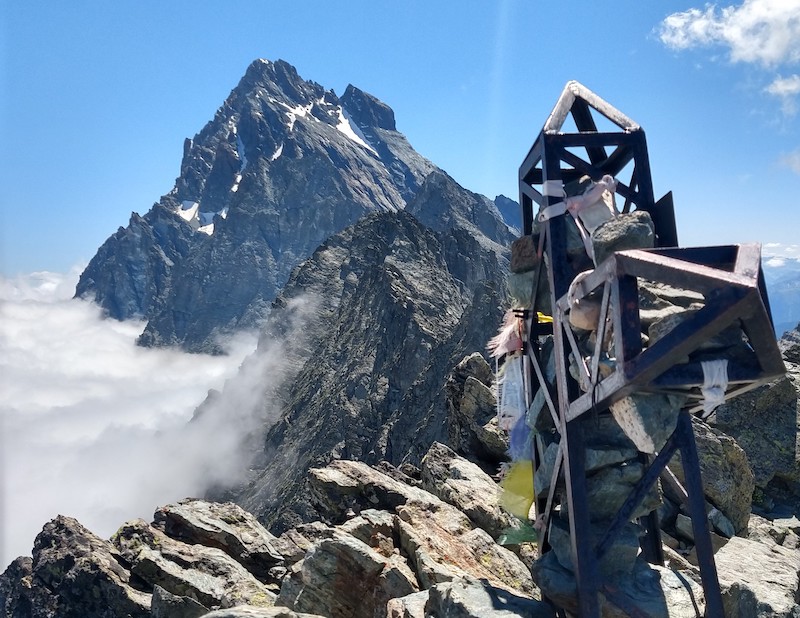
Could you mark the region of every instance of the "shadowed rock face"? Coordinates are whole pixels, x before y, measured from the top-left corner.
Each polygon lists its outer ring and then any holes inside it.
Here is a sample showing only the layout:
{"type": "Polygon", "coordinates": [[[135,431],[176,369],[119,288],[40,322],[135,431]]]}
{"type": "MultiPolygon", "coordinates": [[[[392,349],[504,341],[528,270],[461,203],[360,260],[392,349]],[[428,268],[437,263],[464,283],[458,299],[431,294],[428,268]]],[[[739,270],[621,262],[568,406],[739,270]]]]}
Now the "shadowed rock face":
{"type": "Polygon", "coordinates": [[[315,514],[302,492],[307,469],[341,457],[376,463],[381,460],[418,463],[434,440],[445,440],[447,410],[444,386],[449,371],[468,349],[482,348],[499,318],[499,299],[492,282],[501,281],[505,258],[488,250],[461,228],[437,234],[406,212],[374,214],[330,239],[296,270],[276,301],[261,344],[284,334],[294,308],[304,301],[315,306],[300,335],[291,340],[284,362],[297,371],[278,396],[285,402],[281,420],[265,430],[262,449],[254,465],[256,472],[247,485],[224,496],[248,508],[277,531],[315,514]]]}
{"type": "MultiPolygon", "coordinates": [[[[107,240],[84,271],[75,295],[96,300],[112,318],[145,317],[149,322],[140,342],[146,346],[179,345],[190,351],[215,351],[215,338],[236,329],[252,327],[263,320],[273,299],[295,266],[310,255],[322,241],[371,212],[401,210],[414,197],[434,165],[415,152],[395,126],[393,111],[374,97],[350,85],[342,97],[316,83],[303,80],[289,63],[256,60],[211,120],[192,140],[186,140],[180,174],[172,190],[142,217],[133,213],[130,223],[107,240]]],[[[493,207],[487,217],[500,217],[493,207]]]]}
{"type": "Polygon", "coordinates": [[[150,615],[150,594],[141,588],[127,569],[125,560],[112,545],[96,536],[73,518],[60,516],[45,524],[35,541],[31,559],[18,558],[0,578],[0,609],[6,612],[2,615],[18,617],[62,616],[69,618],[88,616],[103,618],[126,616],[133,618],[144,618],[150,615]]]}

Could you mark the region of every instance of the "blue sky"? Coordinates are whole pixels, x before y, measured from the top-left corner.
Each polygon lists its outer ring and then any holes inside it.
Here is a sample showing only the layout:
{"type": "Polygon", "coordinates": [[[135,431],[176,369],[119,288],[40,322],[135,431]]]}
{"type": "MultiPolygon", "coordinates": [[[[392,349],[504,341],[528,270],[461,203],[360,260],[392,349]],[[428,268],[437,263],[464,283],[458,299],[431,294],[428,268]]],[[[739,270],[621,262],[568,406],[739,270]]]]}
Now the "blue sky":
{"type": "Polygon", "coordinates": [[[349,82],[379,97],[395,110],[398,126],[415,148],[472,191],[517,198],[516,175],[520,163],[568,79],[577,79],[642,125],[646,131],[657,197],[671,189],[675,196],[680,241],[683,246],[754,241],[796,244],[800,222],[800,115],[800,0],[757,0],[709,5],[699,2],[616,2],[511,0],[483,1],[351,1],[343,4],[237,0],[223,2],[153,1],[1,2],[0,34],[1,204],[0,269],[6,276],[43,269],[62,272],[92,257],[98,246],[135,212],[143,213],[171,188],[179,170],[183,140],[201,130],[255,58],[283,59],[295,65],[301,75],[341,94],[349,82]]]}

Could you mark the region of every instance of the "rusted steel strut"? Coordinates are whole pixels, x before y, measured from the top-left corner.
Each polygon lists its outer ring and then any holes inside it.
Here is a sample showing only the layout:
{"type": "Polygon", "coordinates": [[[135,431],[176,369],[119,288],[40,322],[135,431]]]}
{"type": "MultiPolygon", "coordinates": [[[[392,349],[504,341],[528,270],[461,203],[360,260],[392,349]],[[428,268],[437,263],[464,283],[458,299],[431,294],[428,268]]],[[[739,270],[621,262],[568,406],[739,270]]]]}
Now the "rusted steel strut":
{"type": "Polygon", "coordinates": [[[616,587],[608,553],[635,522],[640,527],[640,555],[652,564],[664,564],[658,517],[647,501],[673,455],[680,451],[684,481],[680,487],[691,517],[708,616],[724,616],[711,542],[691,417],[709,409],[709,368],[722,369],[725,379],[716,386],[718,403],[780,376],[785,370],[775,340],[757,244],[679,249],[671,193],[655,201],[645,135],[640,126],[577,82],[569,82],[519,169],[519,184],[524,236],[531,236],[539,261],[531,295],[526,346],[533,390],[541,390],[547,403],[538,419],[542,429],[534,440],[534,469],[544,490],[537,493],[535,507],[541,532],[537,565],[542,580],[554,569],[573,573],[577,598],[574,602],[540,584],[546,597],[558,607],[587,618],[601,617],[603,604],[610,603],[632,616],[641,610],[616,587]],[[594,428],[613,416],[634,444],[639,455],[625,463],[626,471],[638,465],[643,472],[616,513],[594,518],[595,499],[589,491],[587,449],[594,428]],[[597,246],[594,229],[589,212],[574,197],[587,187],[603,181],[623,203],[619,216],[650,222],[654,235],[650,247],[628,247],[623,243],[602,249],[597,246]],[[678,290],[692,302],[647,331],[644,301],[652,289],[678,290]],[[675,403],[671,433],[660,439],[650,434],[639,404],[651,396],[675,403]],[[549,384],[543,367],[548,363],[542,340],[552,337],[556,384],[549,384]],[[555,542],[569,533],[568,554],[555,542]],[[541,314],[552,315],[552,325],[536,321],[541,314]],[[613,129],[598,131],[598,121],[613,129]],[[563,131],[571,120],[576,131],[563,131]],[[548,287],[549,299],[539,292],[548,287]]]}

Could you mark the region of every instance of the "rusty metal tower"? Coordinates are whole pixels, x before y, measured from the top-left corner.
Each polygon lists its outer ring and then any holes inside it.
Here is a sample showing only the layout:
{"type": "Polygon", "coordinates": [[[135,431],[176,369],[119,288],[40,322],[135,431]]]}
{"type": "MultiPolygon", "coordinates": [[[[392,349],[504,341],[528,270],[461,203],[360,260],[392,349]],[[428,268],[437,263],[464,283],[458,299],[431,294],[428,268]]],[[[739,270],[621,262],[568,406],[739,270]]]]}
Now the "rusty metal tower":
{"type": "MultiPolygon", "coordinates": [[[[729,328],[740,329],[745,352],[727,361],[726,400],[783,374],[785,370],[774,337],[758,244],[679,249],[671,193],[655,201],[645,135],[640,126],[582,85],[573,81],[568,83],[518,171],[524,235],[535,235],[543,272],[533,286],[550,285],[550,307],[539,307],[536,300],[526,315],[530,322],[526,352],[531,364],[530,379],[535,389],[543,389],[560,442],[548,492],[536,498],[537,515],[545,522],[540,541],[540,557],[553,549],[549,542],[550,524],[558,502],[568,513],[571,555],[577,586],[579,615],[583,618],[600,617],[600,596],[632,615],[637,615],[602,579],[597,565],[659,478],[678,483],[665,467],[675,453],[680,450],[685,482],[676,488],[684,497],[691,517],[708,616],[723,616],[722,603],[712,549],[691,416],[701,410],[704,370],[695,353],[706,340],[729,328]],[[658,451],[638,453],[646,471],[603,534],[591,531],[585,467],[585,419],[588,413],[607,414],[609,406],[632,393],[665,393],[680,393],[687,403],[680,411],[673,434],[658,451]],[[617,178],[615,192],[624,202],[622,213],[649,212],[655,233],[655,248],[615,251],[575,285],[576,269],[567,253],[567,226],[570,215],[564,205],[566,187],[587,175],[595,182],[607,175],[617,178]],[[653,344],[643,345],[638,291],[642,281],[659,282],[698,293],[704,300],[701,307],[653,344]],[[591,297],[601,300],[597,340],[609,339],[614,359],[613,372],[600,373],[600,345],[593,356],[580,363],[575,331],[568,320],[573,301],[591,297]],[[554,389],[545,379],[539,337],[552,333],[557,377],[554,389]],[[552,324],[537,321],[537,310],[552,314],[552,324]],[[563,131],[571,120],[575,131],[563,131]],[[598,131],[598,123],[611,129],[598,131]]],[[[649,562],[664,564],[657,511],[637,519],[644,531],[640,552],[649,562]]],[[[535,445],[535,468],[544,460],[543,445],[535,445]]],[[[535,288],[531,298],[542,297],[535,288]]]]}

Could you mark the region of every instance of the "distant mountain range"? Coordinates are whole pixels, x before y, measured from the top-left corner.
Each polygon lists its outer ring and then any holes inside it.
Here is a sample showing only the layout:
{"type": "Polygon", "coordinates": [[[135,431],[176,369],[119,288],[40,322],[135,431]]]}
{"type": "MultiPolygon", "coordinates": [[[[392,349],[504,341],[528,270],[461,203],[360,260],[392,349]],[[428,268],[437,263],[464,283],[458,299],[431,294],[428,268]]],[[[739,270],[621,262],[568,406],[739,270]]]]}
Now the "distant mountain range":
{"type": "Polygon", "coordinates": [[[768,249],[762,261],[775,328],[776,336],[780,337],[784,333],[795,328],[800,322],[800,257],[780,257],[770,256],[768,249]]]}

